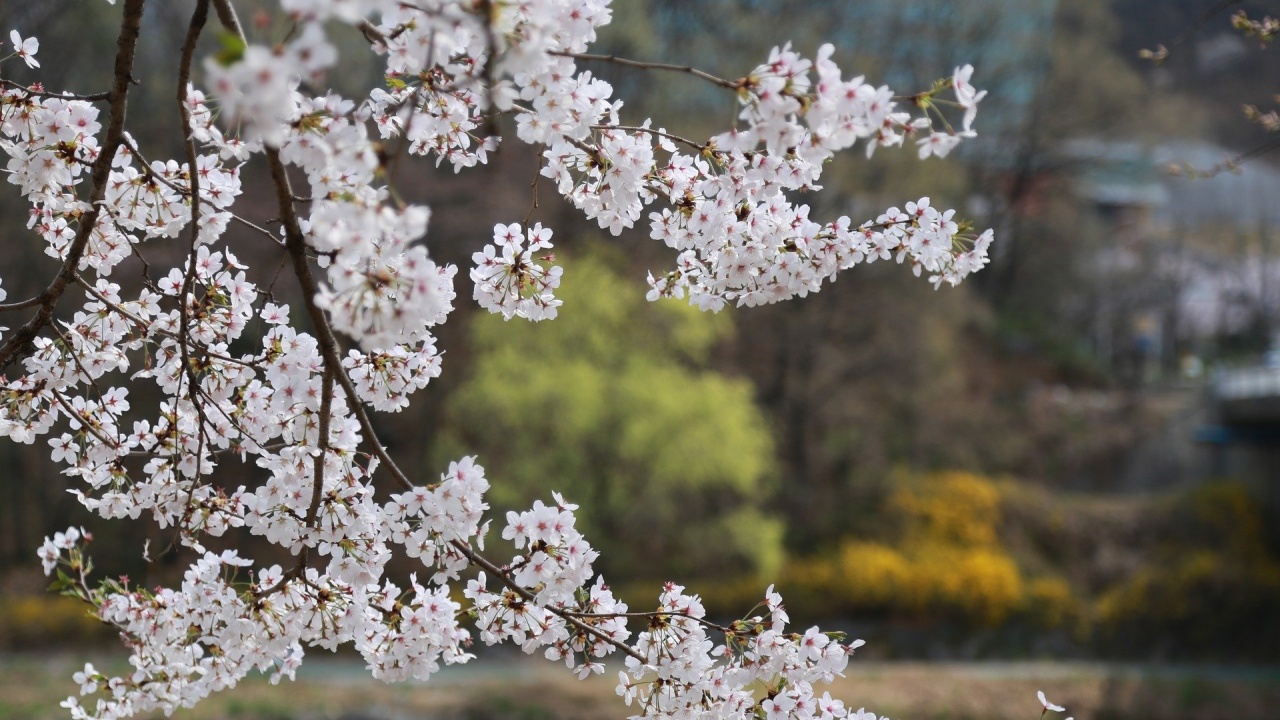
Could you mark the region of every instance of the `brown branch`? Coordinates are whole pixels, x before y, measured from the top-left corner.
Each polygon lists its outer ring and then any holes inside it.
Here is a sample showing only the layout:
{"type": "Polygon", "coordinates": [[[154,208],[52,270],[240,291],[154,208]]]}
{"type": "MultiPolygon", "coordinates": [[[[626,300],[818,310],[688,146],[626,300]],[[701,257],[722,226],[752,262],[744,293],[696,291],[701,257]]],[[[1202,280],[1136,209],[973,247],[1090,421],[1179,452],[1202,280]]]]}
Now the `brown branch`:
{"type": "MultiPolygon", "coordinates": [[[[477,553],[467,544],[461,541],[455,540],[449,543],[465,556],[468,560],[492,574],[504,585],[527,601],[536,604],[535,594],[516,583],[510,574],[483,556],[477,553]]],[[[647,664],[648,660],[626,643],[613,638],[606,633],[591,625],[585,623],[578,618],[580,614],[561,608],[545,605],[539,605],[559,617],[576,629],[614,646],[643,664],[647,664]]]]}
{"type": "Polygon", "coordinates": [[[389,38],[367,19],[356,26],[357,28],[369,43],[371,45],[380,44],[384,47],[387,46],[389,38]]]}
{"type": "Polygon", "coordinates": [[[272,232],[249,220],[233,213],[231,219],[248,228],[272,240],[276,245],[283,246],[284,244],[282,240],[272,232]]]}
{"type": "MultiPolygon", "coordinates": [[[[177,334],[166,330],[160,329],[129,312],[119,305],[110,301],[82,277],[77,274],[75,280],[84,290],[100,302],[108,309],[120,315],[130,321],[146,336],[148,332],[177,341],[181,340],[177,334]]],[[[249,368],[260,369],[259,361],[255,360],[251,362],[215,352],[197,343],[190,343],[191,346],[205,356],[221,361],[249,368]]]]}
{"type": "Polygon", "coordinates": [[[191,217],[189,224],[191,235],[188,263],[179,300],[179,323],[178,342],[182,369],[187,381],[189,399],[197,414],[199,422],[195,466],[192,490],[200,483],[200,471],[207,435],[209,421],[200,398],[200,385],[191,361],[189,343],[190,319],[188,315],[188,296],[193,295],[196,270],[196,249],[199,242],[200,200],[200,186],[196,152],[187,101],[187,92],[196,45],[207,19],[210,0],[197,0],[182,50],[179,68],[177,98],[182,126],[183,141],[188,163],[188,181],[191,203],[191,217]]]}
{"type": "Polygon", "coordinates": [[[1218,164],[1203,170],[1192,166],[1175,163],[1168,166],[1167,171],[1173,175],[1185,176],[1192,179],[1210,179],[1225,172],[1233,172],[1239,169],[1239,166],[1280,149],[1280,137],[1273,137],[1247,151],[1230,157],[1218,164]]]}
{"type": "Polygon", "coordinates": [[[44,293],[22,301],[6,304],[0,304],[0,312],[16,311],[41,304],[46,301],[44,293]]]}
{"type": "Polygon", "coordinates": [[[613,55],[606,55],[553,51],[548,54],[582,60],[608,62],[632,68],[671,71],[689,74],[722,87],[736,91],[742,89],[746,84],[745,79],[731,81],[711,74],[691,66],[666,63],[639,61],[620,57],[613,55]]]}
{"type": "Polygon", "coordinates": [[[590,127],[596,130],[613,130],[625,132],[646,133],[652,136],[663,138],[684,144],[699,152],[703,152],[707,149],[708,145],[680,136],[669,133],[662,130],[639,126],[614,125],[606,124],[595,124],[590,127]]]}
{"type": "MultiPolygon", "coordinates": [[[[170,459],[177,457],[170,453],[163,453],[153,450],[134,450],[123,454],[123,457],[140,457],[170,459]]],[[[212,450],[208,453],[215,456],[235,454],[239,454],[242,450],[235,446],[225,448],[212,450]]],[[[266,445],[259,445],[262,449],[269,450],[278,450],[288,446],[284,443],[274,443],[266,445]]]]}
{"type": "Polygon", "coordinates": [[[710,629],[718,631],[728,636],[735,636],[744,634],[729,627],[680,611],[669,611],[621,612],[605,613],[585,612],[565,610],[565,614],[576,617],[591,618],[641,618],[650,619],[662,617],[677,617],[694,621],[710,629]]]}
{"type": "MultiPolygon", "coordinates": [[[[1206,10],[1190,25],[1169,41],[1169,47],[1179,47],[1187,41],[1212,19],[1233,6],[1240,4],[1243,0],[1221,0],[1216,5],[1206,10]]],[[[1157,64],[1161,63],[1167,58],[1169,51],[1165,45],[1159,43],[1155,50],[1144,49],[1139,52],[1139,58],[1150,60],[1157,64]]]]}
{"type": "MultiPolygon", "coordinates": [[[[185,187],[156,172],[146,157],[132,140],[126,137],[121,143],[137,161],[139,167],[146,177],[169,188],[183,197],[190,197],[192,193],[190,185],[185,187]]],[[[196,168],[190,167],[188,171],[194,174],[196,168]]]]}
{"type": "Polygon", "coordinates": [[[1180,45],[1187,41],[1193,34],[1197,32],[1212,19],[1218,15],[1224,12],[1232,6],[1240,4],[1243,0],[1221,0],[1218,4],[1210,8],[1201,14],[1194,23],[1172,40],[1170,44],[1175,47],[1180,45]]]}
{"type": "MultiPolygon", "coordinates": [[[[326,370],[342,386],[350,407],[375,454],[404,489],[411,490],[417,487],[398,466],[382,444],[352,383],[341,363],[337,342],[327,318],[314,299],[319,290],[306,254],[307,246],[296,213],[290,181],[277,150],[268,147],[265,151],[271,171],[286,237],[286,247],[303,291],[303,302],[314,327],[326,370]]],[[[534,601],[534,595],[514,581],[510,575],[459,540],[450,544],[470,561],[494,574],[503,584],[529,601],[534,601]]],[[[644,663],[646,659],[625,643],[617,640],[559,608],[546,608],[580,631],[613,645],[644,663]]],[[[274,586],[257,594],[258,599],[274,593],[301,574],[305,563],[305,554],[302,561],[274,586]]]]}
{"type": "Polygon", "coordinates": [[[118,447],[118,442],[106,438],[94,425],[91,418],[87,417],[71,405],[66,399],[61,392],[54,390],[52,394],[56,402],[63,410],[69,419],[73,419],[79,422],[81,426],[99,442],[108,447],[114,448],[118,447]]]}
{"type": "Polygon", "coordinates": [[[191,206],[191,218],[188,225],[191,229],[190,253],[181,293],[182,310],[179,315],[180,326],[179,334],[182,341],[184,365],[187,365],[185,342],[188,332],[188,318],[185,311],[186,297],[193,292],[196,266],[196,250],[199,240],[200,202],[200,180],[197,165],[197,155],[190,123],[191,119],[187,101],[187,88],[189,83],[195,48],[208,16],[209,0],[197,0],[182,50],[178,80],[177,97],[182,125],[183,144],[188,164],[188,183],[191,206]]]}
{"type": "Polygon", "coordinates": [[[324,468],[327,451],[329,447],[329,438],[334,371],[327,366],[323,369],[318,426],[318,446],[320,453],[315,457],[313,483],[312,491],[313,495],[305,519],[305,524],[310,527],[315,523],[318,514],[323,487],[324,468]]]}
{"type": "MultiPolygon", "coordinates": [[[[310,268],[306,244],[295,206],[297,199],[293,192],[286,168],[280,158],[278,149],[269,146],[264,148],[276,194],[281,222],[285,231],[285,246],[302,290],[303,303],[314,328],[324,364],[332,370],[334,378],[343,389],[349,405],[374,453],[404,490],[412,489],[416,486],[398,466],[381,443],[351,380],[344,369],[337,340],[323,310],[316,305],[315,298],[319,291],[319,286],[310,268]]],[[[228,0],[214,0],[215,4],[228,0]]]]}
{"type": "MultiPolygon", "coordinates": [[[[381,45],[383,49],[387,49],[390,42],[396,39],[414,26],[403,23],[396,26],[389,34],[385,34],[368,20],[364,20],[360,24],[355,26],[370,46],[381,45]]],[[[425,13],[422,8],[414,8],[425,13]]]]}
{"type": "Polygon", "coordinates": [[[68,100],[77,100],[93,102],[110,99],[110,92],[83,95],[65,92],[52,92],[29,87],[13,81],[0,78],[0,85],[20,91],[30,97],[54,98],[68,100]]]}
{"type": "MultiPolygon", "coordinates": [[[[58,326],[58,323],[54,323],[50,326],[58,336],[80,373],[84,376],[85,380],[93,389],[100,399],[102,395],[99,387],[91,374],[83,364],[78,351],[58,326]]],[[[103,442],[107,445],[114,446],[114,443],[103,442]]]]}
{"type": "Polygon", "coordinates": [[[267,158],[276,192],[281,221],[285,230],[286,249],[301,287],[303,304],[313,325],[324,364],[333,370],[334,377],[343,389],[350,407],[375,454],[404,489],[411,490],[416,486],[398,466],[380,442],[362,402],[344,368],[337,340],[323,310],[314,301],[320,289],[311,270],[307,253],[307,245],[298,219],[289,177],[276,149],[267,147],[264,152],[267,158]]]}
{"type": "MultiPolygon", "coordinates": [[[[312,496],[307,513],[303,521],[307,528],[313,527],[318,516],[323,487],[323,477],[325,458],[328,448],[328,439],[330,422],[334,372],[326,364],[322,378],[321,405],[318,423],[318,442],[320,453],[315,457],[312,491],[312,496]]],[[[309,560],[309,545],[303,544],[297,563],[273,586],[255,594],[255,599],[260,600],[282,589],[292,580],[303,576],[309,560]]]]}
{"type": "Polygon", "coordinates": [[[532,198],[531,206],[521,225],[527,226],[535,211],[539,209],[538,186],[541,174],[542,162],[542,155],[546,146],[539,145],[536,157],[535,170],[533,178],[530,183],[530,187],[532,198]]]}
{"type": "Polygon", "coordinates": [[[238,35],[243,38],[244,34],[235,11],[234,7],[229,0],[212,0],[214,8],[220,23],[226,31],[238,35]]]}
{"type": "Polygon", "coordinates": [[[73,278],[96,225],[106,193],[113,158],[122,141],[127,107],[127,99],[145,0],[125,0],[122,23],[117,45],[113,84],[110,93],[109,123],[98,156],[92,165],[89,207],[80,217],[76,235],[68,250],[61,269],[50,284],[39,296],[39,310],[27,323],[17,329],[0,348],[0,368],[6,367],[20,354],[29,350],[31,343],[51,320],[58,301],[73,278]]]}
{"type": "MultiPolygon", "coordinates": [[[[290,179],[277,149],[268,146],[264,149],[276,193],[281,222],[285,231],[285,246],[302,290],[303,303],[314,328],[325,369],[320,422],[321,455],[317,459],[312,502],[308,512],[308,524],[313,521],[318,507],[324,449],[327,445],[328,414],[326,405],[331,400],[333,380],[342,386],[350,407],[375,454],[401,487],[409,491],[417,487],[398,466],[382,444],[350,379],[342,365],[338,342],[327,317],[315,301],[320,289],[312,271],[307,253],[308,248],[298,217],[290,179]]],[[[509,573],[472,549],[467,543],[455,540],[449,544],[471,562],[491,573],[504,585],[529,602],[535,602],[535,595],[514,581],[509,573]]],[[[614,646],[642,663],[647,659],[628,645],[580,619],[580,614],[561,608],[543,606],[579,631],[614,646]]],[[[277,584],[254,595],[259,600],[281,590],[291,581],[301,576],[306,567],[307,551],[304,545],[298,564],[285,573],[277,584]]]]}
{"type": "MultiPolygon", "coordinates": [[[[349,405],[374,453],[402,487],[408,491],[416,486],[398,466],[381,443],[351,380],[344,369],[337,340],[323,310],[314,302],[320,288],[310,268],[306,241],[299,221],[295,204],[297,197],[293,192],[290,179],[277,149],[267,145],[264,149],[276,194],[281,223],[285,231],[285,246],[302,290],[303,303],[314,328],[324,364],[332,370],[334,378],[344,390],[349,405]]],[[[216,3],[225,3],[229,0],[212,0],[216,3]]],[[[243,32],[237,26],[237,30],[243,40],[243,32]]]]}
{"type": "MultiPolygon", "coordinates": [[[[337,340],[323,311],[314,303],[319,287],[310,268],[307,247],[294,203],[300,200],[293,192],[288,174],[276,148],[266,146],[264,151],[270,170],[282,224],[285,231],[285,246],[302,290],[303,303],[314,327],[325,367],[343,388],[350,407],[375,454],[404,489],[411,489],[415,487],[382,445],[354,386],[343,367],[337,340]]],[[[228,30],[235,33],[244,41],[243,31],[236,20],[228,0],[213,0],[222,19],[222,7],[226,5],[231,22],[223,21],[228,30]]],[[[276,587],[280,587],[291,578],[287,574],[276,587]]],[[[300,565],[291,576],[297,576],[302,570],[300,565]]]]}

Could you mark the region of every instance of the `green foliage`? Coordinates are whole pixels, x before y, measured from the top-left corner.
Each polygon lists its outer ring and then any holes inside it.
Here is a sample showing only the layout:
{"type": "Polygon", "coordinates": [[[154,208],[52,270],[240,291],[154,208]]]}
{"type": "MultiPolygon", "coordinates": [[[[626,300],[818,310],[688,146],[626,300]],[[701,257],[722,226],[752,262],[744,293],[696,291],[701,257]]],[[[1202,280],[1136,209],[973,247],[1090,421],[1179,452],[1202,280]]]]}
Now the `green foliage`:
{"type": "Polygon", "coordinates": [[[712,348],[733,329],[727,316],[703,315],[682,302],[645,303],[642,289],[621,278],[597,255],[563,263],[566,275],[557,295],[565,301],[557,320],[537,325],[493,316],[478,317],[472,329],[473,358],[467,380],[449,399],[447,430],[435,465],[463,453],[478,453],[496,479],[490,499],[498,509],[525,507],[536,497],[548,502],[554,489],[580,505],[585,535],[602,551],[602,568],[612,576],[646,579],[712,577],[776,570],[780,562],[781,524],[759,510],[772,472],[773,445],[749,383],[703,369],[712,348]]]}
{"type": "Polygon", "coordinates": [[[239,34],[229,31],[224,31],[218,34],[218,39],[221,49],[214,56],[215,60],[223,67],[228,67],[242,59],[246,48],[246,42],[239,34]]]}

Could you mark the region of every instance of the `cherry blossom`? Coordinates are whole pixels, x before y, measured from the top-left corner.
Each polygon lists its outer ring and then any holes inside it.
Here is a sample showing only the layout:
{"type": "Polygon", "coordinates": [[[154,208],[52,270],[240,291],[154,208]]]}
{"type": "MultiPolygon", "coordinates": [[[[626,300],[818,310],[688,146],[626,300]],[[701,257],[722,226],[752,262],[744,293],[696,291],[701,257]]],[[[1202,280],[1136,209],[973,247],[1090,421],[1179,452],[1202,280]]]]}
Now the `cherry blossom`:
{"type": "Polygon", "coordinates": [[[1065,707],[1057,705],[1048,701],[1045,694],[1042,690],[1037,690],[1037,696],[1044,712],[1052,711],[1055,712],[1065,712],[1065,707]]]}
{"type": "MultiPolygon", "coordinates": [[[[30,205],[27,228],[59,267],[41,295],[0,306],[17,319],[0,339],[0,437],[47,445],[87,511],[112,519],[147,517],[173,531],[191,562],[177,587],[147,589],[95,574],[87,549],[93,539],[75,527],[53,535],[37,552],[45,570],[127,640],[132,671],[115,677],[87,665],[72,677],[80,692],[63,703],[73,718],[111,719],[188,707],[256,672],[291,679],[310,648],[353,647],[382,680],[427,679],[445,665],[469,662],[472,642],[509,643],[559,663],[580,678],[604,672],[607,658],[620,659],[617,693],[638,717],[876,718],[822,692],[863,642],[813,628],[796,630],[772,585],[743,617],[724,626],[708,619],[699,595],[677,584],[662,586],[653,611],[631,611],[594,569],[599,554],[577,528],[576,506],[556,493],[506,517],[498,533],[507,550],[487,549],[489,480],[477,458],[455,460],[433,483],[405,472],[379,438],[370,414],[403,410],[444,368],[435,330],[454,310],[458,268],[427,253],[430,209],[402,201],[390,171],[402,157],[426,156],[459,172],[487,162],[501,140],[499,114],[513,117],[513,140],[538,147],[535,175],[610,234],[635,229],[670,249],[672,266],[649,274],[649,298],[680,297],[703,309],[771,303],[815,292],[855,265],[893,259],[936,286],[956,284],[985,265],[991,238],[923,197],[865,219],[816,219],[797,197],[818,190],[825,162],[860,143],[866,153],[914,142],[920,158],[945,155],[970,136],[980,100],[968,65],[901,105],[895,91],[843,73],[829,44],[809,58],[782,44],[739,79],[690,70],[691,81],[711,83],[733,109],[734,126],[708,138],[686,138],[648,118],[624,119],[624,104],[588,64],[621,60],[587,52],[611,14],[607,0],[535,0],[483,3],[455,0],[281,0],[295,28],[274,46],[248,41],[230,0],[199,2],[178,68],[184,155],[149,159],[126,127],[125,115],[145,0],[124,0],[113,83],[105,95],[77,96],[7,82],[0,92],[0,142],[10,183],[30,205]],[[353,99],[324,89],[326,73],[339,65],[337,33],[363,38],[384,65],[385,85],[353,99]],[[226,231],[233,225],[284,260],[270,282],[240,261],[226,231]],[[256,166],[269,174],[274,207],[265,217],[245,217],[242,170],[256,166]],[[245,534],[260,537],[295,558],[283,566],[221,548],[245,534]],[[199,61],[194,51],[207,19],[228,36],[222,52],[199,61]],[[218,470],[227,463],[246,463],[258,475],[251,487],[225,485],[218,470]],[[386,569],[395,554],[422,564],[405,578],[386,569]],[[122,269],[133,256],[149,263],[145,283],[122,269]],[[293,307],[276,298],[276,280],[294,283],[293,307]],[[945,120],[947,109],[963,114],[958,132],[945,120]]],[[[529,219],[498,224],[468,271],[474,301],[491,312],[535,321],[555,319],[561,305],[552,229],[529,219]]],[[[15,54],[33,69],[39,42],[12,32],[15,54]]],[[[672,66],[624,60],[657,72],[672,66]]]]}
{"type": "Polygon", "coordinates": [[[26,65],[31,68],[36,68],[40,67],[39,62],[35,60],[35,55],[40,47],[37,38],[29,37],[24,40],[16,30],[11,30],[10,35],[10,39],[14,49],[14,55],[22,58],[26,65]]]}
{"type": "Polygon", "coordinates": [[[494,229],[494,242],[473,255],[474,266],[471,272],[471,280],[475,283],[474,298],[478,304],[492,312],[502,314],[505,320],[517,316],[533,321],[555,318],[561,301],[554,297],[554,291],[559,285],[563,269],[557,266],[544,267],[542,263],[554,262],[554,254],[548,253],[540,257],[536,253],[552,248],[550,238],[553,232],[539,223],[524,232],[519,224],[497,225],[494,229]]]}

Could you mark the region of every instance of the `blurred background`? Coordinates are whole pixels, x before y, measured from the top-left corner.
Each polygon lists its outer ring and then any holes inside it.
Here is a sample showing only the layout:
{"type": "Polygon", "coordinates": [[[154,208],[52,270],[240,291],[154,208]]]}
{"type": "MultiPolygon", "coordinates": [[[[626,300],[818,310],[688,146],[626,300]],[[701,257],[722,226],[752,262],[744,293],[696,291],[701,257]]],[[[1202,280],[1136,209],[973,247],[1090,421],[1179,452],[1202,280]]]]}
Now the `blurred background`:
{"type": "MultiPolygon", "coordinates": [[[[674,261],[643,229],[609,238],[542,189],[533,219],[552,227],[565,274],[559,320],[534,326],[477,312],[461,272],[458,307],[441,333],[445,372],[402,414],[377,418],[387,445],[425,481],[462,454],[478,454],[494,485],[490,503],[500,512],[559,491],[581,506],[586,535],[603,553],[598,567],[635,609],[649,608],[664,579],[690,585],[718,618],[741,616],[776,582],[798,627],[815,623],[865,638],[844,695],[895,717],[1036,717],[1036,687],[1081,718],[1275,717],[1280,690],[1280,159],[1264,126],[1245,118],[1244,103],[1268,112],[1279,90],[1280,48],[1266,50],[1231,27],[1230,10],[1280,13],[1280,3],[1203,0],[653,0],[618,3],[597,52],[692,65],[740,78],[786,39],[807,55],[831,41],[842,68],[909,95],[971,62],[976,86],[990,90],[975,126],[981,135],[945,160],[916,161],[914,149],[840,156],[826,169],[825,191],[807,200],[822,221],[847,213],[857,221],[924,195],[997,232],[992,265],[960,288],[936,292],[895,263],[859,267],[805,300],[711,316],[677,303],[646,303],[643,279],[674,261]],[[1170,52],[1159,65],[1138,55],[1161,44],[1170,52]]],[[[166,532],[146,523],[103,523],[85,515],[42,444],[0,446],[0,601],[0,717],[53,717],[87,648],[109,665],[123,657],[115,639],[74,602],[46,594],[35,551],[45,535],[77,523],[93,530],[99,568],[154,584],[170,581],[185,565],[166,532]]],[[[340,657],[303,667],[307,692],[274,696],[256,686],[195,711],[207,717],[619,717],[610,684],[564,685],[535,703],[520,698],[535,669],[462,670],[443,677],[437,695],[358,684],[359,661],[340,657]]],[[[513,141],[487,166],[456,176],[424,162],[399,164],[394,180],[403,197],[433,207],[427,243],[434,258],[466,266],[498,222],[517,222],[529,212],[536,156],[513,141]]],[[[106,89],[119,9],[102,2],[0,0],[0,28],[40,37],[39,74],[6,62],[5,77],[86,93],[106,89]]],[[[129,126],[148,158],[178,157],[174,63],[193,2],[166,0],[149,6],[129,126]]],[[[732,96],[688,76],[591,65],[628,101],[625,111],[692,138],[721,131],[735,113],[732,96]]],[[[11,298],[30,296],[54,273],[16,192],[0,193],[0,275],[11,298]]],[[[331,86],[353,97],[380,82],[377,62],[356,32],[334,32],[345,59],[331,86]]],[[[236,2],[256,41],[281,40],[290,24],[257,1],[236,2]]],[[[230,245],[268,281],[281,251],[232,231],[230,245]]],[[[246,166],[242,214],[268,221],[263,166],[246,166]]],[[[227,464],[215,479],[231,487],[255,482],[254,468],[227,464]]],[[[178,257],[181,247],[146,246],[155,266],[178,257]]],[[[142,280],[137,262],[117,271],[124,285],[142,280]]]]}

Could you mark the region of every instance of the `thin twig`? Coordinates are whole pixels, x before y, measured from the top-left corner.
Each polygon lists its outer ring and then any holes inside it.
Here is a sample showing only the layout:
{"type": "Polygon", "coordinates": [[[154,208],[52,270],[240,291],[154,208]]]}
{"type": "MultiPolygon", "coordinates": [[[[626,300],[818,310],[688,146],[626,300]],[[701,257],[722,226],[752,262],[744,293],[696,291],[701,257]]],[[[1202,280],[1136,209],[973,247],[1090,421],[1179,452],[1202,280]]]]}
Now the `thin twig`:
{"type": "Polygon", "coordinates": [[[1226,172],[1235,171],[1243,164],[1280,149],[1280,136],[1275,136],[1243,153],[1230,157],[1224,161],[1206,170],[1202,170],[1192,167],[1186,167],[1176,164],[1172,165],[1170,170],[1171,174],[1182,175],[1196,179],[1209,179],[1226,172]]]}
{"type": "Polygon", "coordinates": [[[619,57],[615,55],[606,55],[553,51],[548,54],[582,60],[608,62],[632,68],[658,70],[686,73],[725,88],[737,91],[745,87],[746,83],[745,79],[731,81],[706,72],[691,66],[666,63],[640,61],[619,57]]]}
{"type": "Polygon", "coordinates": [[[661,610],[655,611],[616,613],[601,613],[564,610],[565,614],[577,617],[592,618],[642,618],[651,619],[665,616],[682,618],[694,621],[706,627],[720,632],[728,636],[735,636],[743,633],[700,617],[697,617],[686,612],[661,610]]]}
{"type": "Polygon", "coordinates": [[[1185,29],[1170,42],[1170,46],[1176,47],[1186,42],[1191,36],[1197,32],[1212,19],[1234,5],[1241,4],[1242,0],[1221,0],[1218,4],[1208,9],[1200,15],[1194,23],[1185,29]]]}
{"type": "Polygon", "coordinates": [[[530,187],[532,199],[531,206],[523,221],[523,225],[527,226],[535,211],[539,209],[538,186],[541,175],[542,160],[542,156],[545,146],[539,145],[536,153],[537,161],[533,178],[530,183],[530,187]]]}
{"type": "Polygon", "coordinates": [[[188,314],[188,297],[193,296],[200,228],[200,180],[197,168],[197,157],[191,123],[187,92],[195,48],[207,20],[210,0],[197,0],[182,50],[179,68],[177,95],[185,150],[188,163],[188,179],[191,203],[191,217],[189,224],[191,235],[188,262],[179,299],[179,323],[178,342],[182,368],[187,384],[188,397],[196,413],[199,422],[194,476],[191,491],[200,483],[202,462],[209,421],[199,396],[200,385],[191,361],[189,343],[190,321],[188,314]]]}
{"type": "MultiPolygon", "coordinates": [[[[102,294],[77,273],[75,280],[82,288],[109,309],[135,324],[144,334],[148,332],[177,341],[181,338],[175,333],[158,328],[136,316],[117,304],[112,302],[102,294]]],[[[194,342],[190,342],[191,347],[198,351],[204,356],[225,362],[255,369],[261,369],[257,361],[251,362],[215,352],[206,347],[194,342]]]]}
{"type": "MultiPolygon", "coordinates": [[[[193,194],[190,185],[185,187],[156,172],[152,169],[151,164],[132,140],[126,136],[121,144],[137,159],[139,166],[145,175],[150,179],[169,188],[183,197],[189,197],[193,194]]],[[[189,167],[187,172],[195,173],[197,168],[189,167]]]]}
{"type": "Polygon", "coordinates": [[[68,100],[75,100],[93,102],[107,100],[111,97],[109,92],[90,94],[77,94],[66,92],[52,92],[29,87],[7,79],[0,79],[0,85],[20,91],[29,96],[34,97],[54,98],[68,100]]]}
{"type": "Polygon", "coordinates": [[[687,145],[693,149],[702,152],[706,150],[708,146],[703,143],[699,143],[691,139],[669,133],[665,131],[646,127],[603,124],[591,125],[591,129],[600,130],[614,130],[626,132],[633,132],[646,133],[656,137],[664,138],[687,145]]]}
{"type": "Polygon", "coordinates": [[[265,236],[271,240],[276,244],[282,247],[284,246],[284,241],[269,230],[260,226],[245,218],[233,213],[231,219],[250,229],[251,229],[265,236]]]}

